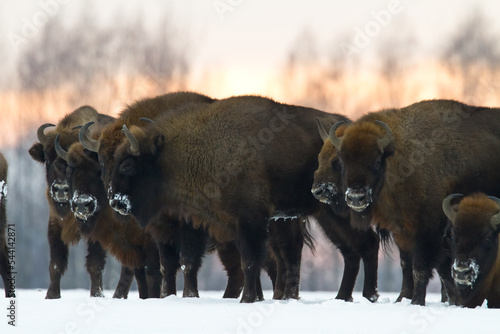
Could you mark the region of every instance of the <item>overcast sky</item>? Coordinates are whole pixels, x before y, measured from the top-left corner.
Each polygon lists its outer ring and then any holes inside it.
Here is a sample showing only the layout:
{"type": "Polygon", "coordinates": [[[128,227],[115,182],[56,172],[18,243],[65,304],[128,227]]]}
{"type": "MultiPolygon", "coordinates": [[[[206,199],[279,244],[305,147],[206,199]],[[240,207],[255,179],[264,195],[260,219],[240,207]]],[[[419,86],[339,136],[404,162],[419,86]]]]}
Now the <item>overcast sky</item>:
{"type": "Polygon", "coordinates": [[[16,56],[16,51],[11,44],[12,34],[21,35],[26,22],[35,22],[45,8],[53,15],[63,15],[66,22],[72,22],[84,6],[93,6],[99,14],[96,19],[105,24],[111,24],[118,13],[130,18],[139,13],[145,16],[152,27],[165,12],[169,13],[173,23],[190,44],[192,52],[192,66],[195,76],[202,76],[208,69],[213,72],[230,72],[234,75],[244,75],[256,78],[282,66],[291,47],[299,34],[306,29],[314,34],[320,54],[326,54],[340,50],[339,36],[352,44],[357,40],[363,42],[359,32],[372,33],[367,44],[360,52],[370,56],[373,40],[385,35],[406,30],[412,34],[419,48],[413,52],[419,56],[431,52],[456,29],[458,23],[476,9],[481,10],[491,22],[493,29],[500,32],[500,24],[497,17],[500,12],[500,0],[446,0],[442,1],[430,0],[396,1],[388,0],[188,0],[109,0],[105,1],[89,0],[0,0],[0,33],[2,37],[0,44],[4,64],[12,64],[16,56]],[[391,16],[384,16],[388,11],[391,16]]]}

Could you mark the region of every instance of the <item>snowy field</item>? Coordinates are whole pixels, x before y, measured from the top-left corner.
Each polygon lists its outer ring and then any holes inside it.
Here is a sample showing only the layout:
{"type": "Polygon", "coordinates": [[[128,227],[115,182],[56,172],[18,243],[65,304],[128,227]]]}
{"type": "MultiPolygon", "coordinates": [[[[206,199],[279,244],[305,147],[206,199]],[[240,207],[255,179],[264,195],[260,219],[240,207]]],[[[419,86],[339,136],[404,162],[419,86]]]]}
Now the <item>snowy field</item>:
{"type": "Polygon", "coordinates": [[[175,296],[164,299],[140,300],[136,291],[131,291],[128,301],[111,299],[113,291],[106,291],[106,298],[90,298],[86,290],[63,290],[61,300],[45,300],[45,290],[18,290],[16,302],[16,328],[8,325],[9,299],[1,299],[0,333],[60,334],[79,333],[127,333],[146,334],[161,333],[246,334],[269,333],[277,334],[310,333],[401,333],[482,333],[498,333],[500,321],[500,310],[487,309],[485,303],[481,308],[465,309],[440,303],[440,295],[434,294],[427,295],[427,307],[411,306],[409,299],[394,305],[396,293],[382,293],[378,303],[372,305],[358,293],[354,295],[354,303],[348,303],[336,300],[333,292],[301,292],[301,301],[272,301],[270,291],[265,292],[266,301],[253,304],[240,304],[238,300],[223,300],[221,291],[200,291],[200,299],[185,299],[175,296]]]}

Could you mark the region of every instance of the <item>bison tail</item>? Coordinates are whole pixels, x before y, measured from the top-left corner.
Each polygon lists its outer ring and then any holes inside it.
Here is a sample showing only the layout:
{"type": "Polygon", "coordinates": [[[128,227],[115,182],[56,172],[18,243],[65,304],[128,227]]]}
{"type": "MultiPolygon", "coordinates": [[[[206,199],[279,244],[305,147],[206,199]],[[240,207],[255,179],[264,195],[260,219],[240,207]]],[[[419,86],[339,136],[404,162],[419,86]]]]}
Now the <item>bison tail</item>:
{"type": "Polygon", "coordinates": [[[315,242],[314,238],[311,233],[311,222],[309,217],[301,217],[303,224],[302,223],[303,230],[304,242],[306,246],[310,249],[313,254],[315,253],[315,242]]]}
{"type": "Polygon", "coordinates": [[[391,249],[391,248],[394,244],[394,240],[393,240],[392,236],[388,230],[378,227],[376,229],[380,242],[380,245],[381,249],[384,253],[386,255],[390,257],[391,249]]]}

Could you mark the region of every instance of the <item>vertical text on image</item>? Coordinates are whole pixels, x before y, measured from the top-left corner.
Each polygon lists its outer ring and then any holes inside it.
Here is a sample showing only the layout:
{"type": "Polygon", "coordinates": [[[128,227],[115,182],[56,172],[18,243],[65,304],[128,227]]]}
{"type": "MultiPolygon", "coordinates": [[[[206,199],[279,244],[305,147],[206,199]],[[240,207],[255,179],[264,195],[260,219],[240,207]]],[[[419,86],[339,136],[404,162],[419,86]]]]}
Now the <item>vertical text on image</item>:
{"type": "Polygon", "coordinates": [[[16,315],[17,311],[16,298],[16,277],[17,273],[15,269],[16,262],[15,261],[15,257],[16,233],[14,224],[8,224],[7,233],[7,239],[8,261],[8,285],[4,287],[7,291],[7,297],[11,298],[8,305],[7,310],[7,314],[8,324],[12,326],[16,326],[16,315]]]}

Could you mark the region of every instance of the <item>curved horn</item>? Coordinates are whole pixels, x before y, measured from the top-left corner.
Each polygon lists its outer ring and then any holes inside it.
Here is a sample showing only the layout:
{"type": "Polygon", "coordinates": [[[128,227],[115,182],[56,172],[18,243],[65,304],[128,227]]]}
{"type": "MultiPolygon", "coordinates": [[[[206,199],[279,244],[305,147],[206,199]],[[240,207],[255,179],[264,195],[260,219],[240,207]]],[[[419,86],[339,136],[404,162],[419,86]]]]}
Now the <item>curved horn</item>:
{"type": "Polygon", "coordinates": [[[383,138],[378,140],[379,145],[382,150],[388,145],[389,145],[392,140],[392,132],[389,126],[385,123],[377,120],[376,123],[380,125],[384,128],[386,132],[384,137],[383,138]]]}
{"type": "Polygon", "coordinates": [[[140,152],[139,148],[139,144],[136,138],[129,130],[125,124],[124,124],[122,128],[122,133],[126,136],[130,143],[130,149],[132,154],[136,154],[140,152]]]}
{"type": "Polygon", "coordinates": [[[57,155],[63,159],[63,160],[68,161],[68,152],[61,147],[60,144],[60,135],[58,134],[55,139],[54,142],[55,152],[56,150],[57,155]]]}
{"type": "Polygon", "coordinates": [[[80,129],[84,126],[81,125],[79,125],[72,128],[72,130],[75,130],[80,129]]]}
{"type": "Polygon", "coordinates": [[[335,133],[338,127],[343,124],[347,122],[344,121],[338,121],[340,122],[336,122],[330,129],[329,134],[329,138],[333,145],[338,149],[340,148],[341,140],[341,138],[337,137],[335,133]]]}
{"type": "Polygon", "coordinates": [[[317,126],[318,126],[318,130],[323,141],[326,141],[328,138],[328,134],[325,129],[319,118],[316,118],[317,126]]]}
{"type": "Polygon", "coordinates": [[[453,222],[455,220],[457,212],[451,207],[451,201],[456,198],[461,197],[464,195],[456,193],[448,196],[444,199],[442,203],[442,207],[443,211],[448,218],[449,219],[453,222]]]}
{"type": "Polygon", "coordinates": [[[155,122],[149,118],[144,117],[140,117],[139,119],[144,122],[152,124],[155,124],[155,122]]]}
{"type": "Polygon", "coordinates": [[[95,122],[88,122],[80,129],[79,134],[79,139],[83,146],[87,149],[93,152],[98,152],[98,141],[90,138],[86,135],[87,129],[95,122]]]}
{"type": "Polygon", "coordinates": [[[37,133],[37,137],[39,142],[41,143],[47,140],[47,138],[44,133],[44,131],[46,128],[56,126],[53,124],[49,123],[45,123],[38,128],[37,133]]]}
{"type": "MultiPolygon", "coordinates": [[[[496,227],[500,226],[500,213],[497,213],[497,214],[493,216],[491,220],[491,224],[496,228],[496,227]]],[[[489,196],[489,199],[493,200],[497,205],[499,208],[500,210],[500,199],[496,197],[492,196],[489,196]]]]}

